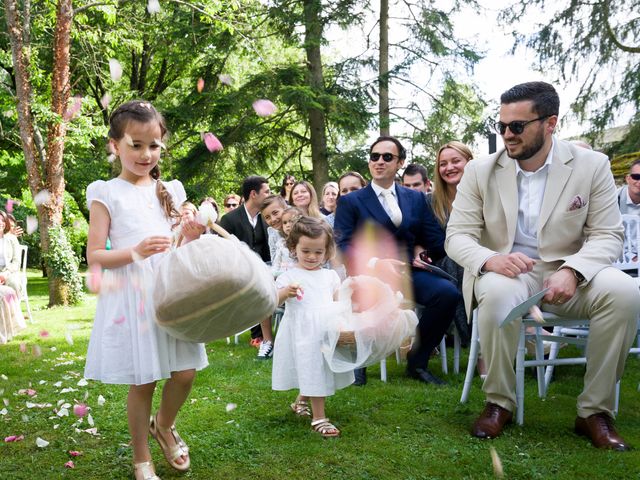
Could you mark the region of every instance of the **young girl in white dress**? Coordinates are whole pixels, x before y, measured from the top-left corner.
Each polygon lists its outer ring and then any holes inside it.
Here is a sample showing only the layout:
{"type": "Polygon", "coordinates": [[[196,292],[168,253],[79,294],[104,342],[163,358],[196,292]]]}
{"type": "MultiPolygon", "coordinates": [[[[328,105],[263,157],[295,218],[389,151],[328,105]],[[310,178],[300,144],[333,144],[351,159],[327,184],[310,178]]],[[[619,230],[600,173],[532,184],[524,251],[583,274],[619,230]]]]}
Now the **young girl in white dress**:
{"type": "Polygon", "coordinates": [[[272,389],[277,390],[299,389],[299,394],[290,408],[299,416],[312,416],[311,428],[325,437],[336,437],[340,435],[339,429],[333,425],[325,415],[325,397],[333,395],[336,390],[350,385],[354,380],[353,372],[335,373],[330,370],[321,350],[322,341],[325,334],[329,316],[337,314],[338,309],[334,297],[340,285],[340,279],[334,270],[322,268],[325,263],[332,258],[335,252],[332,229],[324,220],[303,216],[294,222],[286,243],[297,261],[296,265],[279,276],[276,281],[279,302],[286,301],[286,308],[274,347],[272,378],[272,389]]]}
{"type": "MultiPolygon", "coordinates": [[[[150,433],[158,442],[167,460],[173,468],[184,472],[190,465],[189,449],[175,430],[174,423],[178,412],[190,392],[196,371],[208,365],[204,344],[191,343],[175,339],[155,325],[153,302],[154,268],[171,244],[173,226],[180,216],[175,208],[187,199],[180,181],[160,182],[158,164],[166,130],[164,119],[149,102],[131,101],[115,109],[110,118],[109,142],[112,149],[121,160],[122,170],[118,177],[108,181],[95,181],[87,187],[87,202],[90,209],[90,221],[87,250],[88,262],[93,271],[104,270],[96,314],[88,348],[84,377],[112,384],[128,384],[127,414],[133,449],[134,474],[136,479],[157,479],[149,450],[148,437],[150,433]],[[150,419],[152,400],[157,380],[166,379],[158,412],[150,419]],[[111,242],[111,250],[104,249],[108,238],[111,242]]],[[[198,235],[200,227],[194,225],[182,231],[188,236],[198,235]]]]}
{"type": "Polygon", "coordinates": [[[298,207],[286,207],[281,216],[281,229],[278,240],[275,244],[274,254],[272,256],[272,272],[276,278],[282,273],[293,267],[297,262],[292,258],[286,242],[293,225],[304,213],[298,207]]]}

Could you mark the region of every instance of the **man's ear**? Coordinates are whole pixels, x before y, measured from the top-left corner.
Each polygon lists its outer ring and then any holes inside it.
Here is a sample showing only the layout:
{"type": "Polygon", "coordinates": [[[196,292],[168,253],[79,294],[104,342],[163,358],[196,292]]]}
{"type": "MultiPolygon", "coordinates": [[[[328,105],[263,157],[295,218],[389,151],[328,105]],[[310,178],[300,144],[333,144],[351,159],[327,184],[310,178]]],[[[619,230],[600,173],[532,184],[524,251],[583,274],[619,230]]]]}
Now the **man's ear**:
{"type": "Polygon", "coordinates": [[[557,125],[558,121],[558,116],[554,115],[547,120],[547,129],[548,133],[552,134],[554,131],[557,125]]]}

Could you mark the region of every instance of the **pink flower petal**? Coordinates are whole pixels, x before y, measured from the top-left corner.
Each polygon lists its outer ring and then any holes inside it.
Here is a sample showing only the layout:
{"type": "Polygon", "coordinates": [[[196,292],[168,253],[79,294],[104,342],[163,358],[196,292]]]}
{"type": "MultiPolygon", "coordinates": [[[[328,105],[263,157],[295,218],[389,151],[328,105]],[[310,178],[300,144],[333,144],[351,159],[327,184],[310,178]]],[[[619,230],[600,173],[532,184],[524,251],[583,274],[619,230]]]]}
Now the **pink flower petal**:
{"type": "Polygon", "coordinates": [[[75,466],[74,462],[70,460],[71,461],[66,462],[64,465],[65,468],[69,468],[71,469],[75,468],[75,466]]]}
{"type": "Polygon", "coordinates": [[[70,121],[78,114],[82,107],[82,103],[83,99],[81,95],[77,95],[73,97],[73,101],[72,103],[63,114],[63,119],[66,121],[70,121]]]}
{"type": "Polygon", "coordinates": [[[102,281],[102,267],[98,264],[92,264],[89,268],[89,272],[86,278],[86,282],[88,290],[93,293],[99,293],[102,281]]]}
{"type": "Polygon", "coordinates": [[[119,317],[118,317],[113,320],[113,323],[119,325],[124,323],[125,321],[126,320],[124,315],[123,315],[119,317]]]}
{"type": "Polygon", "coordinates": [[[272,115],[278,110],[274,103],[269,100],[265,99],[260,99],[253,102],[253,108],[257,115],[261,117],[264,117],[272,115]]]}
{"type": "Polygon", "coordinates": [[[69,455],[73,457],[81,456],[82,454],[82,452],[76,451],[68,451],[69,455]]]}
{"type": "Polygon", "coordinates": [[[210,152],[214,152],[223,150],[223,146],[219,140],[213,134],[208,132],[204,134],[204,141],[207,148],[210,152]]]}
{"type": "Polygon", "coordinates": [[[46,338],[50,336],[50,333],[46,330],[41,330],[39,334],[40,337],[42,338],[46,338]]]}
{"type": "Polygon", "coordinates": [[[16,442],[24,440],[24,435],[12,435],[5,437],[4,440],[7,443],[12,442],[16,442]]]}
{"type": "Polygon", "coordinates": [[[12,213],[13,211],[13,207],[15,202],[16,203],[13,199],[10,198],[6,200],[5,209],[7,213],[12,213]]]}
{"type": "Polygon", "coordinates": [[[199,78],[197,82],[197,89],[198,93],[201,93],[203,90],[205,83],[204,79],[203,78],[199,78]]]}
{"type": "Polygon", "coordinates": [[[84,417],[88,412],[88,408],[86,405],[82,404],[75,404],[73,407],[73,414],[80,418],[84,417]]]}

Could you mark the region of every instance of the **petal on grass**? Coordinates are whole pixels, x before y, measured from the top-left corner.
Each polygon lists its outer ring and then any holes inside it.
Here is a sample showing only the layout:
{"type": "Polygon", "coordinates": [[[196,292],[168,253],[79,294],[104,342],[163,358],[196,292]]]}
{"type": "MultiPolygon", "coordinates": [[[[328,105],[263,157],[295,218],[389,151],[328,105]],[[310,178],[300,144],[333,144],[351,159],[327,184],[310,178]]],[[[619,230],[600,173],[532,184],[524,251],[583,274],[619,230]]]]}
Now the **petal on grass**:
{"type": "Polygon", "coordinates": [[[39,332],[39,336],[42,338],[46,338],[50,336],[50,333],[46,330],[42,330],[39,332]]]}
{"type": "Polygon", "coordinates": [[[73,407],[73,414],[80,418],[84,417],[88,412],[88,408],[86,405],[82,404],[75,404],[73,407]]]}
{"type": "Polygon", "coordinates": [[[38,357],[42,356],[42,351],[40,346],[38,345],[34,345],[32,348],[32,352],[33,356],[38,357]]]}
{"type": "Polygon", "coordinates": [[[26,343],[22,342],[21,342],[19,346],[19,350],[21,353],[25,353],[27,352],[27,348],[26,343]]]}
{"type": "Polygon", "coordinates": [[[100,394],[98,397],[97,402],[98,406],[102,406],[104,405],[106,400],[105,399],[103,396],[103,395],[100,394]]]}
{"type": "Polygon", "coordinates": [[[212,133],[208,132],[203,135],[204,142],[207,148],[210,152],[214,152],[223,150],[223,146],[217,137],[216,137],[212,133]]]}
{"type": "Polygon", "coordinates": [[[274,103],[269,100],[265,99],[259,99],[254,101],[252,106],[257,115],[261,117],[264,117],[272,115],[278,110],[274,103]]]}
{"type": "Polygon", "coordinates": [[[86,379],[82,378],[77,382],[77,386],[82,386],[80,387],[86,386],[88,385],[88,381],[86,379]]]}
{"type": "Polygon", "coordinates": [[[71,469],[75,468],[75,466],[74,462],[70,460],[71,461],[66,462],[64,465],[65,468],[69,468],[71,469]]]}
{"type": "Polygon", "coordinates": [[[228,403],[226,406],[226,412],[230,412],[236,409],[237,408],[237,404],[233,403],[228,403]]]}
{"type": "Polygon", "coordinates": [[[73,450],[68,452],[70,456],[75,457],[83,455],[81,454],[83,453],[79,451],[75,451],[73,450]]]}
{"type": "Polygon", "coordinates": [[[50,442],[47,441],[41,438],[42,437],[37,437],[35,442],[37,447],[42,448],[43,448],[48,446],[50,442]]]}
{"type": "Polygon", "coordinates": [[[65,339],[69,345],[73,345],[74,343],[72,335],[70,331],[68,329],[65,333],[65,339]]]}
{"type": "Polygon", "coordinates": [[[490,446],[490,452],[492,463],[494,473],[497,478],[504,478],[504,473],[502,463],[500,458],[496,450],[493,446],[490,446]]]}

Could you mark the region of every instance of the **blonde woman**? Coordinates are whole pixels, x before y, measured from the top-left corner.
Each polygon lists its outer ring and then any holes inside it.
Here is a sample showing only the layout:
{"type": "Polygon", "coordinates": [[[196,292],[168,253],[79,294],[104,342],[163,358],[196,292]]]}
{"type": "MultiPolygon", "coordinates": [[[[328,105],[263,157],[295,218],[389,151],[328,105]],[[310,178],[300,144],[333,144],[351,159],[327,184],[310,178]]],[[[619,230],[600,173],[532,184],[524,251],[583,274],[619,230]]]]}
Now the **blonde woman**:
{"type": "Polygon", "coordinates": [[[335,212],[337,198],[339,193],[339,187],[337,182],[330,181],[325,184],[322,190],[322,194],[320,210],[323,215],[327,216],[335,212]]]}
{"type": "Polygon", "coordinates": [[[299,208],[308,216],[320,219],[325,218],[320,211],[317,193],[312,185],[306,181],[302,180],[295,183],[290,193],[288,200],[289,205],[299,208]]]}

